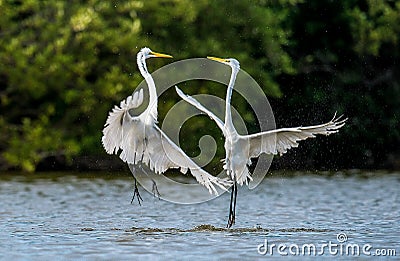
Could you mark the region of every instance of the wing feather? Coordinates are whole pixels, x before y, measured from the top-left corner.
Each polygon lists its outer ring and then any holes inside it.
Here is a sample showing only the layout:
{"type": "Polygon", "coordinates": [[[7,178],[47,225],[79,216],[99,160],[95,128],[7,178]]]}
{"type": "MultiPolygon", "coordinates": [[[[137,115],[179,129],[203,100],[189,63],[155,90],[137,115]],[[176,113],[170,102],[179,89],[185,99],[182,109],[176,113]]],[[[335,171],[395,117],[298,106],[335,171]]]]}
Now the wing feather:
{"type": "Polygon", "coordinates": [[[347,119],[342,119],[342,116],[336,118],[336,113],[332,120],[324,124],[304,127],[286,128],[272,130],[250,135],[241,136],[242,139],[247,139],[250,144],[249,157],[258,157],[261,153],[272,154],[279,154],[281,155],[287,152],[287,150],[294,147],[298,147],[298,141],[299,141],[314,137],[317,135],[329,135],[338,132],[339,129],[344,126],[347,119]]]}
{"type": "Polygon", "coordinates": [[[214,120],[220,129],[224,132],[225,132],[224,124],[222,120],[220,119],[213,113],[206,108],[194,98],[185,94],[176,86],[175,85],[176,91],[181,98],[201,111],[206,114],[213,120],[214,120]]]}
{"type": "Polygon", "coordinates": [[[201,185],[203,185],[208,189],[211,194],[213,192],[218,195],[215,185],[226,191],[226,186],[230,186],[231,182],[226,179],[222,179],[212,176],[201,168],[189,157],[185,153],[182,149],[169,139],[169,137],[155,124],[152,129],[146,130],[146,134],[148,141],[146,148],[145,153],[150,159],[150,169],[154,170],[157,173],[163,173],[170,168],[179,168],[182,173],[186,173],[189,168],[191,173],[201,185]]]}
{"type": "Polygon", "coordinates": [[[116,154],[121,147],[122,142],[123,138],[123,121],[125,116],[130,109],[136,108],[140,106],[143,102],[143,89],[139,89],[141,90],[135,92],[130,96],[120,102],[120,106],[115,105],[112,111],[110,111],[103,129],[102,144],[107,153],[112,154],[116,154]]]}

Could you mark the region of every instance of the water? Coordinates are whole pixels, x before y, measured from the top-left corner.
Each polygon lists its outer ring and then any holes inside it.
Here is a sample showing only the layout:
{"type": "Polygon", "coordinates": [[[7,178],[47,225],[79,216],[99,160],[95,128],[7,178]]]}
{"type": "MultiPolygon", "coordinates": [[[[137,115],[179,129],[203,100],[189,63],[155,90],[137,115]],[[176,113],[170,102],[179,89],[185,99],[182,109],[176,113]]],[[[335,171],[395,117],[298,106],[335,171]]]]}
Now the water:
{"type": "MultiPolygon", "coordinates": [[[[179,205],[160,200],[142,190],[143,205],[130,204],[134,180],[128,175],[90,173],[82,174],[44,174],[36,175],[0,174],[0,259],[34,260],[75,259],[100,260],[145,258],[155,260],[175,259],[218,260],[250,260],[281,256],[275,247],[264,255],[258,253],[265,250],[262,245],[282,244],[287,247],[282,253],[297,259],[296,245],[300,249],[305,244],[315,244],[320,252],[321,245],[331,243],[340,245],[336,235],[348,237],[341,245],[356,244],[362,247],[367,244],[371,245],[370,254],[375,255],[377,249],[387,251],[394,249],[398,257],[400,253],[399,223],[400,219],[400,173],[374,173],[358,172],[351,175],[343,173],[321,173],[317,175],[301,173],[285,173],[266,178],[261,185],[254,190],[241,188],[238,195],[236,224],[233,229],[225,229],[228,214],[229,194],[225,194],[215,200],[193,205],[179,205]]],[[[325,247],[324,256],[345,256],[344,252],[331,253],[325,247]]]]}

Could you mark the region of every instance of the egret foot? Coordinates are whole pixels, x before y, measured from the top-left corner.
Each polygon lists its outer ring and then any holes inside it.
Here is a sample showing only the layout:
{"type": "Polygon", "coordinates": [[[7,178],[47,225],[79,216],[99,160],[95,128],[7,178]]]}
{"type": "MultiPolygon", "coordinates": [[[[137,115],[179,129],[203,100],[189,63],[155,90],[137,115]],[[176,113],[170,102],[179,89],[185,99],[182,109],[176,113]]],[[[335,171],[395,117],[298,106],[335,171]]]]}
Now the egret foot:
{"type": "Polygon", "coordinates": [[[231,213],[230,213],[228,221],[227,228],[231,228],[233,224],[234,226],[235,222],[235,217],[233,212],[231,213]]]}
{"type": "Polygon", "coordinates": [[[141,197],[138,189],[136,177],[135,179],[134,191],[133,196],[131,201],[131,205],[132,204],[135,198],[136,197],[138,201],[138,202],[140,206],[142,201],[143,201],[142,197],[141,197]]]}
{"type": "Polygon", "coordinates": [[[233,224],[234,225],[235,223],[235,214],[232,210],[229,215],[228,221],[227,228],[231,228],[233,224]]]}

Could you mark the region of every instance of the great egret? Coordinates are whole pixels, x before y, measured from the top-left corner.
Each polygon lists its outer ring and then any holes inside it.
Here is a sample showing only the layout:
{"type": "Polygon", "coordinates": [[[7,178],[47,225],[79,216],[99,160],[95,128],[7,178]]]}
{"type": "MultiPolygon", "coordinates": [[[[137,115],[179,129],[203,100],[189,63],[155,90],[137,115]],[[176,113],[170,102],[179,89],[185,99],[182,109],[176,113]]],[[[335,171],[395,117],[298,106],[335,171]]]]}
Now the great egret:
{"type": "MultiPolygon", "coordinates": [[[[216,185],[225,191],[227,189],[223,186],[228,186],[232,183],[226,179],[220,179],[211,175],[202,169],[185,154],[182,149],[172,142],[166,134],[156,125],[157,121],[157,102],[158,100],[154,81],[146,66],[146,59],[153,57],[170,58],[173,56],[157,53],[152,51],[148,48],[142,48],[137,55],[137,65],[149,88],[149,103],[146,109],[140,114],[136,116],[132,116],[129,110],[140,106],[143,102],[143,89],[137,91],[132,95],[121,101],[120,106],[115,106],[108,116],[103,131],[102,143],[107,153],[112,154],[116,154],[121,150],[120,157],[123,161],[128,163],[134,172],[134,165],[143,163],[156,173],[163,173],[170,168],[180,168],[180,171],[185,174],[189,168],[192,175],[196,178],[197,182],[206,187],[210,193],[219,194],[213,185],[216,185]]],[[[141,199],[137,187],[135,175],[135,187],[134,196],[137,195],[139,203],[141,199]]]]}
{"type": "Polygon", "coordinates": [[[233,185],[231,195],[229,217],[227,227],[231,227],[235,222],[235,212],[237,192],[237,184],[242,185],[245,181],[248,185],[248,180],[252,179],[248,167],[251,163],[251,158],[257,157],[263,153],[269,154],[286,153],[288,149],[298,146],[298,141],[313,137],[317,134],[329,135],[338,131],[345,123],[346,119],[340,120],[341,117],[336,118],[336,113],[331,121],[324,124],[313,126],[277,129],[248,135],[239,135],[232,122],[231,109],[230,103],[233,89],[237,74],[240,69],[240,64],[235,58],[225,59],[213,57],[206,57],[210,59],[230,66],[232,70],[230,81],[227,88],[225,110],[225,123],[213,113],[193,98],[185,94],[176,86],[176,90],[179,96],[186,101],[208,115],[212,119],[213,119],[221,130],[225,138],[225,143],[224,145],[226,154],[224,168],[227,172],[228,176],[233,180],[233,185]]]}

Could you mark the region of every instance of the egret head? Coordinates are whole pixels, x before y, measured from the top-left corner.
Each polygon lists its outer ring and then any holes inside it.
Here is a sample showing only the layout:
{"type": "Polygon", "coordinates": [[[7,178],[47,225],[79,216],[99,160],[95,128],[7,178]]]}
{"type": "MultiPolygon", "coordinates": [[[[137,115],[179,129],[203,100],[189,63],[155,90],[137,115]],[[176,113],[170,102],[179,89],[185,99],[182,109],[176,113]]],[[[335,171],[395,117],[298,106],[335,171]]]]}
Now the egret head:
{"type": "Polygon", "coordinates": [[[170,55],[153,52],[150,48],[144,47],[138,52],[137,57],[137,64],[139,69],[141,73],[144,77],[149,74],[148,73],[146,63],[146,59],[149,58],[155,57],[164,58],[172,58],[172,56],[170,55]]]}
{"type": "Polygon", "coordinates": [[[207,58],[211,60],[212,60],[223,63],[227,65],[228,65],[234,69],[238,70],[240,69],[240,65],[239,61],[233,58],[225,58],[227,59],[222,58],[212,57],[208,56],[207,58]]]}
{"type": "Polygon", "coordinates": [[[171,55],[163,54],[155,52],[153,52],[150,48],[144,47],[139,52],[137,56],[141,58],[141,59],[154,58],[152,57],[167,58],[172,58],[172,56],[171,55]]]}

